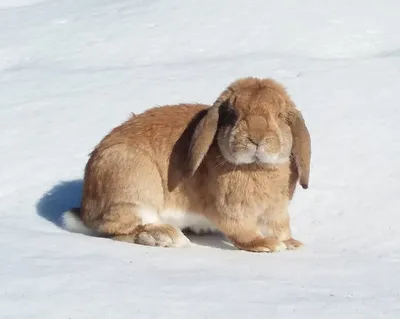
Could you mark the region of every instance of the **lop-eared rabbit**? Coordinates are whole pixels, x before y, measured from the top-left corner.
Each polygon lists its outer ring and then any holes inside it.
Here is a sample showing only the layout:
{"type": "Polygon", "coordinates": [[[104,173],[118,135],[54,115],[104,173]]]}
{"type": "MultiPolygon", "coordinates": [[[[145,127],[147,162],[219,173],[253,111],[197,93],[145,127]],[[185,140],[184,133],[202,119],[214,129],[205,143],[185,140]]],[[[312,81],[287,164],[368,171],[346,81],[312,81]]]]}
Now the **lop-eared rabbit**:
{"type": "Polygon", "coordinates": [[[291,232],[288,205],[294,194],[297,182],[306,190],[309,183],[311,148],[310,135],[301,113],[295,106],[284,87],[274,80],[248,77],[236,80],[223,91],[212,106],[200,104],[184,104],[155,107],[133,117],[114,129],[95,147],[86,166],[81,206],[64,213],[63,218],[65,227],[70,230],[111,238],[115,240],[152,246],[173,247],[182,247],[191,243],[181,230],[189,229],[195,232],[220,231],[239,249],[256,252],[272,252],[300,247],[302,243],[294,239],[291,232]]]}

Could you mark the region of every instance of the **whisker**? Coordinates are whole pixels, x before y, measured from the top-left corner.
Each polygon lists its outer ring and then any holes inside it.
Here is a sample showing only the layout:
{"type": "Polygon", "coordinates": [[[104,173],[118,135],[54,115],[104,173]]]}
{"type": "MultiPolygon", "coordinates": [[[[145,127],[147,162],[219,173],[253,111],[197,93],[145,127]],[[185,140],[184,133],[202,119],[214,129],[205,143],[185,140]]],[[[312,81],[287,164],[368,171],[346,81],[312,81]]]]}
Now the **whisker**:
{"type": "Polygon", "coordinates": [[[217,168],[222,166],[228,162],[223,156],[221,153],[219,156],[218,154],[216,158],[218,162],[219,161],[220,161],[216,166],[217,168]]]}
{"type": "Polygon", "coordinates": [[[222,161],[215,166],[218,168],[222,166],[226,163],[228,162],[225,160],[223,161],[222,161]]]}

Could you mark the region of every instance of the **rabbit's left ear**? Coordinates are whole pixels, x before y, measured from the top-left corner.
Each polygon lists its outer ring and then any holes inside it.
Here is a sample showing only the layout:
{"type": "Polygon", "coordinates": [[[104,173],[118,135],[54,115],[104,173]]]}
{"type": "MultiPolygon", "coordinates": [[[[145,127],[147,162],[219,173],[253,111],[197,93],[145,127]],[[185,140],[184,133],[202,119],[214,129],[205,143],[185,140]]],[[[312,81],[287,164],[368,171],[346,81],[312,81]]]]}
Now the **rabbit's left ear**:
{"type": "Polygon", "coordinates": [[[215,103],[214,105],[209,108],[204,116],[197,125],[191,138],[187,160],[186,176],[189,177],[193,176],[193,175],[201,163],[209,149],[214,139],[214,137],[217,131],[219,118],[219,103],[215,103]]]}
{"type": "Polygon", "coordinates": [[[310,135],[301,112],[294,108],[290,111],[289,120],[289,125],[291,128],[293,138],[292,153],[298,171],[297,173],[299,177],[299,184],[305,189],[307,189],[309,185],[310,165],[311,155],[311,144],[310,135]]]}

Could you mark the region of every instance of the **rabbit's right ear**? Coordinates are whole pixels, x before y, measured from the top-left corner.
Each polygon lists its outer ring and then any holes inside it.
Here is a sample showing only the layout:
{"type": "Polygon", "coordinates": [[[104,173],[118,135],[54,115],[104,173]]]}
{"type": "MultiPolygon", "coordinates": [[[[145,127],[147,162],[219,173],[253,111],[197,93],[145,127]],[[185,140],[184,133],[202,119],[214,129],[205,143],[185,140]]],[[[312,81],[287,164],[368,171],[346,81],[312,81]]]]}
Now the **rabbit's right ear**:
{"type": "Polygon", "coordinates": [[[206,113],[197,125],[192,136],[190,143],[187,161],[186,176],[189,177],[193,176],[193,175],[201,163],[209,149],[213,141],[218,128],[219,114],[219,103],[216,103],[208,109],[206,113]]]}

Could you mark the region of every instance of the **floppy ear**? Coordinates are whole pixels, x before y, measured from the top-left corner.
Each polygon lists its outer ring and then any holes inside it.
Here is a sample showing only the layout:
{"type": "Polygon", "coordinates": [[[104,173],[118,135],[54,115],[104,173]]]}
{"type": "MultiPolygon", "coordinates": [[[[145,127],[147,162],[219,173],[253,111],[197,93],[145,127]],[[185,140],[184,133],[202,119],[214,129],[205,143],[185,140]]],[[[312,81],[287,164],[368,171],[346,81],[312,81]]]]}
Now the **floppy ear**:
{"type": "Polygon", "coordinates": [[[307,189],[309,185],[310,163],[311,155],[311,144],[310,135],[304,120],[300,111],[294,109],[290,111],[289,121],[289,125],[291,128],[293,138],[292,153],[298,172],[293,174],[299,176],[299,184],[305,189],[307,189]]]}
{"type": "Polygon", "coordinates": [[[217,131],[219,118],[219,103],[216,103],[208,109],[206,113],[197,125],[191,138],[187,160],[186,176],[189,177],[193,176],[193,175],[201,163],[209,149],[214,139],[214,137],[217,131]]]}
{"type": "Polygon", "coordinates": [[[293,199],[296,188],[297,183],[299,179],[299,175],[297,165],[295,160],[292,153],[292,155],[290,158],[290,167],[289,186],[289,190],[288,188],[289,195],[289,199],[292,200],[293,199]]]}

